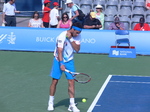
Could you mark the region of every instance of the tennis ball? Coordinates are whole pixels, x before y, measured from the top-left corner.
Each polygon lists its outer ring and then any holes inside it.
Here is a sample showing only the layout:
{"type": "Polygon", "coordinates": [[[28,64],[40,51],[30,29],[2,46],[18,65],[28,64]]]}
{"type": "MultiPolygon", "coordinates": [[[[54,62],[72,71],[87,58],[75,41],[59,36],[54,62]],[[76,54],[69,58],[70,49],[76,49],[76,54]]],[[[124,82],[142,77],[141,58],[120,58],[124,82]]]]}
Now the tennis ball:
{"type": "Polygon", "coordinates": [[[83,101],[85,104],[86,100],[87,99],[82,99],[82,103],[83,101]]]}

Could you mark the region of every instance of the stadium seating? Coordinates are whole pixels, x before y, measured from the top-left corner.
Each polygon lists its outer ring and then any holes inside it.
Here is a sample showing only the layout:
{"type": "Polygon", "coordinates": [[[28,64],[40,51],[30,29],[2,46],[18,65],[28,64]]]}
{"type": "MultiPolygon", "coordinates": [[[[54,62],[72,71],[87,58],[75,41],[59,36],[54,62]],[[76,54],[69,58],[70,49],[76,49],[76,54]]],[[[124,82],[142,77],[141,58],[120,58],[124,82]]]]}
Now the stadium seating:
{"type": "MultiPolygon", "coordinates": [[[[147,23],[150,24],[150,11],[145,8],[145,1],[147,0],[73,0],[74,2],[75,3],[79,5],[82,11],[86,14],[88,14],[92,8],[95,12],[95,8],[97,4],[102,5],[103,9],[103,12],[105,16],[104,29],[108,29],[108,25],[113,21],[114,16],[119,16],[121,21],[125,24],[126,29],[133,29],[134,25],[139,22],[139,18],[142,16],[144,16],[146,20],[147,23]]],[[[68,8],[64,8],[66,9],[64,10],[68,12],[69,10],[68,8]]],[[[63,0],[65,1],[67,0],[63,0]]]]}
{"type": "Polygon", "coordinates": [[[90,11],[90,8],[88,7],[81,7],[82,12],[87,15],[90,11]]]}
{"type": "Polygon", "coordinates": [[[143,17],[141,16],[145,17],[145,12],[142,10],[134,9],[132,12],[132,18],[136,17],[140,17],[138,16],[143,17]]]}
{"type": "Polygon", "coordinates": [[[74,3],[80,6],[80,0],[72,0],[74,3]]]}
{"type": "Polygon", "coordinates": [[[125,29],[126,30],[130,30],[130,23],[131,25],[130,19],[126,16],[122,16],[121,18],[120,16],[120,21],[124,23],[125,29]]]}
{"type": "Polygon", "coordinates": [[[143,11],[147,10],[145,8],[145,2],[139,2],[135,1],[133,4],[133,11],[134,9],[137,10],[145,10],[143,11]]]}
{"type": "Polygon", "coordinates": [[[89,7],[91,10],[93,7],[93,1],[91,0],[81,0],[80,3],[80,7],[89,7]]]}
{"type": "Polygon", "coordinates": [[[139,23],[139,21],[140,17],[134,17],[136,18],[132,18],[131,21],[131,29],[133,29],[135,25],[135,24],[139,23]]]}
{"type": "Polygon", "coordinates": [[[130,1],[121,1],[120,4],[120,9],[126,9],[124,10],[128,9],[132,10],[132,2],[130,1]]]}
{"type": "Polygon", "coordinates": [[[118,1],[107,1],[106,8],[107,9],[114,9],[118,10],[118,1]]]}
{"type": "Polygon", "coordinates": [[[117,15],[117,10],[115,9],[106,9],[104,13],[106,17],[107,16],[108,18],[108,16],[112,16],[113,17],[117,15]]]}
{"type": "Polygon", "coordinates": [[[105,29],[108,29],[110,25],[114,20],[114,17],[112,16],[107,16],[109,17],[105,17],[104,26],[105,29]]]}
{"type": "Polygon", "coordinates": [[[131,16],[132,14],[130,9],[122,9],[119,11],[118,12],[119,17],[121,17],[125,16],[129,18],[131,18],[131,16]]]}

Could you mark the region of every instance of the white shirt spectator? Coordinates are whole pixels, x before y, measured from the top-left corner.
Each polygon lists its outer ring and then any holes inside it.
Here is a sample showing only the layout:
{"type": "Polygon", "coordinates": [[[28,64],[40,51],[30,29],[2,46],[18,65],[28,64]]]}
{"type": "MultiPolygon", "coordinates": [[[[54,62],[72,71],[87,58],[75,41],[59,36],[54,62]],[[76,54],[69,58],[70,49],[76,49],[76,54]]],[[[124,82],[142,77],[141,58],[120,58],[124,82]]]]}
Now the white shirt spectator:
{"type": "Polygon", "coordinates": [[[15,14],[16,8],[15,4],[12,4],[12,6],[9,2],[5,4],[4,3],[3,12],[6,14],[4,15],[10,16],[14,16],[15,14]]]}
{"type": "Polygon", "coordinates": [[[29,22],[31,26],[31,27],[40,28],[42,27],[43,21],[40,19],[36,20],[34,19],[30,19],[29,22]]]}
{"type": "Polygon", "coordinates": [[[54,26],[58,24],[58,18],[57,17],[59,16],[58,9],[54,8],[50,11],[50,25],[54,26]]]}

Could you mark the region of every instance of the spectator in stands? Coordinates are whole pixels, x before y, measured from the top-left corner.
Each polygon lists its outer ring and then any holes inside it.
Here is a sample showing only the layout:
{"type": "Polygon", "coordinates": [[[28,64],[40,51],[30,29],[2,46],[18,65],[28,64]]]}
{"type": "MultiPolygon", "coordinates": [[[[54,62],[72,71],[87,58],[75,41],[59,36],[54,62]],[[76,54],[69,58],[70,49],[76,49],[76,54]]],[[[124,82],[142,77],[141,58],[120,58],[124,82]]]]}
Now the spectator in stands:
{"type": "Polygon", "coordinates": [[[66,0],[66,3],[64,3],[68,6],[67,7],[71,8],[70,11],[71,9],[70,16],[69,15],[70,19],[73,23],[78,22],[82,23],[84,21],[80,21],[77,17],[79,16],[79,11],[77,10],[81,8],[75,4],[74,4],[72,0],[66,0]]]}
{"type": "Polygon", "coordinates": [[[58,24],[57,27],[58,28],[70,28],[72,25],[72,21],[69,20],[69,17],[67,13],[63,13],[61,19],[58,24]]]}
{"type": "Polygon", "coordinates": [[[54,2],[53,4],[54,8],[50,11],[50,24],[51,28],[56,28],[58,24],[58,20],[61,18],[59,18],[58,7],[59,6],[58,2],[54,2]]]}
{"type": "Polygon", "coordinates": [[[43,19],[42,17],[44,27],[47,28],[49,28],[49,23],[50,19],[49,15],[51,10],[49,7],[50,7],[50,2],[52,1],[46,0],[44,2],[44,7],[43,12],[44,10],[43,15],[43,19]]]}
{"type": "Polygon", "coordinates": [[[149,11],[150,9],[150,0],[146,0],[145,5],[145,6],[149,11]]]}
{"type": "Polygon", "coordinates": [[[41,28],[45,27],[43,25],[43,21],[40,19],[39,14],[36,10],[33,14],[33,18],[29,20],[28,28],[29,27],[41,28]]]}
{"type": "Polygon", "coordinates": [[[21,12],[16,10],[15,0],[9,0],[9,3],[8,1],[5,5],[4,3],[3,12],[2,18],[3,24],[4,22],[6,26],[16,26],[16,20],[15,13],[19,13],[21,12]]]}
{"type": "Polygon", "coordinates": [[[100,29],[102,27],[101,22],[97,19],[96,18],[96,13],[94,12],[90,12],[90,16],[86,18],[84,22],[84,26],[82,26],[86,29],[100,29]]]}
{"type": "Polygon", "coordinates": [[[146,21],[145,20],[144,17],[141,17],[139,21],[140,22],[135,25],[133,30],[142,31],[149,31],[150,29],[148,24],[144,22],[146,21]]]}
{"type": "Polygon", "coordinates": [[[110,30],[125,30],[124,24],[122,22],[121,23],[119,18],[120,17],[116,16],[113,23],[110,24],[109,29],[110,30]]]}
{"type": "Polygon", "coordinates": [[[101,29],[100,27],[101,30],[104,29],[104,14],[102,12],[102,6],[101,5],[97,5],[96,8],[96,17],[99,21],[100,20],[102,27],[101,29]]]}

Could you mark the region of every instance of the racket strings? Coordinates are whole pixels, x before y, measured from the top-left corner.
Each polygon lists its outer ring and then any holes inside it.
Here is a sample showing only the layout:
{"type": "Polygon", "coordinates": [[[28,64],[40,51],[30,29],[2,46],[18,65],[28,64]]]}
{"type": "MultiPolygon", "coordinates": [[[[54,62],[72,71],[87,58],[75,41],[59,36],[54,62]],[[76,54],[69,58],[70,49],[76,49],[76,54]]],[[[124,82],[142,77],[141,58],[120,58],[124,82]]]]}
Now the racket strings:
{"type": "Polygon", "coordinates": [[[90,77],[84,74],[79,74],[75,76],[75,78],[78,82],[82,83],[86,83],[86,82],[90,81],[90,77]]]}

